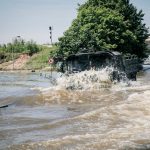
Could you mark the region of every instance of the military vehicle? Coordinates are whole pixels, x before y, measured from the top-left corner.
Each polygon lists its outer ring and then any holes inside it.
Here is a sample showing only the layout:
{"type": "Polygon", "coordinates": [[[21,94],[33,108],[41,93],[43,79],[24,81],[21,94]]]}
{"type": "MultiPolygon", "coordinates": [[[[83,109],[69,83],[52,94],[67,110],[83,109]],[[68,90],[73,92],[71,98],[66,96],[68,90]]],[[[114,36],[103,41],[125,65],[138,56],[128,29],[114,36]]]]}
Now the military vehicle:
{"type": "Polygon", "coordinates": [[[107,67],[113,67],[114,69],[111,75],[112,79],[113,80],[117,80],[119,81],[125,77],[132,80],[136,80],[136,76],[138,71],[143,67],[140,66],[142,66],[137,56],[133,55],[128,55],[124,56],[120,53],[119,52],[105,51],[99,51],[95,52],[81,52],[76,54],[70,55],[65,59],[62,61],[58,61],[57,63],[57,67],[61,72],[65,72],[69,74],[83,71],[93,69],[98,70],[107,67]]]}

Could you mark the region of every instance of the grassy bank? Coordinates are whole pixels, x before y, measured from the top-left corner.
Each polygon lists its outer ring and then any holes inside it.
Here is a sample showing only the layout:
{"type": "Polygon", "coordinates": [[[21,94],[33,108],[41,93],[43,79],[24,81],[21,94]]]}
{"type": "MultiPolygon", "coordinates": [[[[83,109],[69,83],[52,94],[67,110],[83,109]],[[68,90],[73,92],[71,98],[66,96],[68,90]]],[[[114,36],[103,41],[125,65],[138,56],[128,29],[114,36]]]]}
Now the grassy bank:
{"type": "Polygon", "coordinates": [[[1,59],[0,66],[0,70],[8,71],[11,70],[42,70],[40,69],[50,70],[50,65],[49,67],[48,61],[50,54],[50,52],[57,50],[55,46],[51,47],[45,46],[39,46],[40,49],[41,50],[36,53],[35,53],[31,56],[27,53],[13,53],[13,56],[12,53],[10,53],[2,52],[4,53],[0,56],[4,59],[1,59]]]}
{"type": "Polygon", "coordinates": [[[43,46],[41,51],[38,53],[34,54],[26,64],[24,67],[24,69],[36,70],[43,69],[47,67],[49,67],[48,61],[49,57],[50,51],[55,51],[56,47],[55,46],[51,47],[49,47],[43,46]]]}

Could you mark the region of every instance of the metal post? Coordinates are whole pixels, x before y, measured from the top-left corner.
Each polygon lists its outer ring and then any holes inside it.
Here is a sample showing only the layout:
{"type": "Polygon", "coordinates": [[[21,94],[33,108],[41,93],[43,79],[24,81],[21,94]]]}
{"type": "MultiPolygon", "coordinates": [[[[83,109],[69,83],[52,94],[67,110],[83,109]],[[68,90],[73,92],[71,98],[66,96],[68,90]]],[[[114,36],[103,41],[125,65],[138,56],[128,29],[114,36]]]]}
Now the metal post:
{"type": "Polygon", "coordinates": [[[53,44],[52,41],[52,29],[51,32],[51,46],[53,44]]]}
{"type": "MultiPolygon", "coordinates": [[[[13,68],[12,67],[13,71],[15,69],[14,66],[15,61],[14,58],[14,49],[15,48],[11,47],[12,52],[12,56],[13,68]]],[[[18,40],[22,39],[20,38],[22,37],[18,35],[16,38],[18,40]]]]}
{"type": "Polygon", "coordinates": [[[50,34],[51,46],[53,44],[52,41],[52,26],[49,27],[50,33],[50,34]]]}
{"type": "Polygon", "coordinates": [[[51,75],[51,79],[52,77],[52,63],[50,66],[51,70],[50,68],[51,75]]]}

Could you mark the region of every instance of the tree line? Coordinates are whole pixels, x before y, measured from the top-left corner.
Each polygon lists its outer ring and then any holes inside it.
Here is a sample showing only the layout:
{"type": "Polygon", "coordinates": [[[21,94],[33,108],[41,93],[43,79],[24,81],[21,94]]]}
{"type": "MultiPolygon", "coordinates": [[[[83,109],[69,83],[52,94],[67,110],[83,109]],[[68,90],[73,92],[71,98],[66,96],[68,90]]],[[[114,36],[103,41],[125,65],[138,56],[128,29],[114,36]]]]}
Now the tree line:
{"type": "Polygon", "coordinates": [[[89,51],[98,51],[105,50],[118,51],[124,54],[128,53],[137,55],[139,58],[143,58],[147,57],[148,52],[147,47],[145,40],[149,37],[148,29],[143,21],[144,14],[141,9],[138,11],[136,7],[128,0],[87,0],[87,2],[81,5],[79,5],[77,17],[72,23],[68,30],[64,32],[64,35],[60,38],[57,44],[58,48],[53,54],[55,56],[62,56],[64,57],[81,51],[79,50],[85,49],[89,51]]]}
{"type": "Polygon", "coordinates": [[[0,45],[0,52],[1,54],[12,53],[12,52],[15,53],[26,53],[30,55],[30,56],[34,54],[35,53],[39,52],[41,49],[35,42],[31,40],[32,41],[27,41],[27,43],[24,39],[18,38],[20,39],[16,38],[11,42],[13,43],[11,43],[0,45]]]}

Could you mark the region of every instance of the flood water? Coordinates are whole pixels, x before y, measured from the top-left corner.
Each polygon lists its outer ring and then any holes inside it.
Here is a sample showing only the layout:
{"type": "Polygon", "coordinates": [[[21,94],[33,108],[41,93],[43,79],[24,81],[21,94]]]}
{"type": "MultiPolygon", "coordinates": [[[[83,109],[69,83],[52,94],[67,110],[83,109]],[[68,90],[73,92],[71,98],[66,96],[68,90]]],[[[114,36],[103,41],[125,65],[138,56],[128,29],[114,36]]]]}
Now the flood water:
{"type": "MultiPolygon", "coordinates": [[[[8,107],[0,108],[0,149],[3,150],[56,150],[121,150],[133,149],[142,150],[150,149],[150,74],[150,70],[138,74],[137,81],[130,81],[118,83],[103,82],[108,86],[98,86],[99,82],[92,84],[89,82],[84,82],[84,88],[66,89],[66,81],[59,80],[59,76],[55,73],[51,74],[54,78],[58,78],[58,85],[54,85],[49,81],[52,81],[37,73],[16,73],[0,72],[0,106],[8,105],[8,107]]],[[[70,81],[72,85],[75,82],[79,84],[80,77],[78,76],[70,81]]],[[[102,76],[107,77],[104,73],[102,76]]]]}

